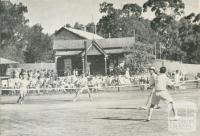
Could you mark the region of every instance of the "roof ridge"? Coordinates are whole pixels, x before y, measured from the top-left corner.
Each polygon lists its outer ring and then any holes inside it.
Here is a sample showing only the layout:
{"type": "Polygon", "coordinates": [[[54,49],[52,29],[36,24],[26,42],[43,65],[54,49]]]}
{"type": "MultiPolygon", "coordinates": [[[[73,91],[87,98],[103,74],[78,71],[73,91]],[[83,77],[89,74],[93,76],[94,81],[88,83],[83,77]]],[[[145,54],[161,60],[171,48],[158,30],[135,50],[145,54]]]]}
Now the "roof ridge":
{"type": "Polygon", "coordinates": [[[86,34],[87,34],[93,37],[93,35],[95,40],[97,38],[100,39],[105,39],[99,35],[91,33],[92,32],[89,32],[77,29],[64,26],[63,28],[81,37],[88,39],[93,39],[91,38],[90,38],[83,34],[86,34]],[[82,34],[80,34],[81,32],[82,34]],[[79,33],[78,34],[78,32],[79,32],[79,33]],[[96,38],[95,38],[95,37],[96,37],[96,38]]]}

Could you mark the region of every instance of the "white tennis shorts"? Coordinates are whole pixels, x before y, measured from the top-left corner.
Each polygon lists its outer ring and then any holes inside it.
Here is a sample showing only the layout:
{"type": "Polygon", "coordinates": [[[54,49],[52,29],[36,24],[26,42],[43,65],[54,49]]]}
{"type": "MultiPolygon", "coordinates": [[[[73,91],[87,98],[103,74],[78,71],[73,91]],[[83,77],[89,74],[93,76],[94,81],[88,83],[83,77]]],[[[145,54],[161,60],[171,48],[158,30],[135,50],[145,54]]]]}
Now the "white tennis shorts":
{"type": "Polygon", "coordinates": [[[174,101],[172,97],[171,96],[168,91],[156,91],[154,92],[153,93],[153,97],[152,95],[151,103],[152,105],[156,105],[159,104],[160,100],[162,100],[166,102],[167,103],[173,102],[174,101]]]}

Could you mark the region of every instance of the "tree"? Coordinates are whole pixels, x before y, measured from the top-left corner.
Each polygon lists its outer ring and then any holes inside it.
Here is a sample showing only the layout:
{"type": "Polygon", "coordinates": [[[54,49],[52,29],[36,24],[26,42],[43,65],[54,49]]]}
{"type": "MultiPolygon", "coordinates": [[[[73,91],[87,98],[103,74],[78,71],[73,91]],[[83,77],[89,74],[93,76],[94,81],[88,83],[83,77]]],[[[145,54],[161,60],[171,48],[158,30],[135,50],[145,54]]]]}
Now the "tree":
{"type": "Polygon", "coordinates": [[[112,3],[108,3],[104,2],[100,4],[100,13],[104,14],[102,18],[101,18],[97,24],[97,32],[101,35],[106,38],[111,37],[118,37],[118,34],[120,35],[121,26],[120,25],[121,21],[121,17],[120,16],[122,12],[120,9],[116,9],[114,8],[112,3]],[[117,34],[118,31],[119,33],[117,34]]]}
{"type": "Polygon", "coordinates": [[[65,27],[67,27],[71,28],[71,24],[66,24],[65,27]]]}
{"type": "Polygon", "coordinates": [[[14,4],[9,1],[0,1],[0,56],[7,58],[13,59],[20,62],[33,62],[49,61],[53,59],[53,53],[51,37],[49,35],[42,33],[43,28],[39,25],[35,24],[32,28],[25,24],[29,21],[24,17],[24,13],[28,13],[27,7],[25,6],[21,3],[18,4],[14,4]]]}
{"type": "MultiPolygon", "coordinates": [[[[184,12],[185,5],[184,4],[182,1],[183,0],[149,0],[143,4],[143,9],[145,13],[149,7],[153,13],[154,11],[155,15],[155,18],[152,20],[151,25],[152,29],[153,29],[159,34],[157,35],[161,35],[163,39],[161,40],[165,40],[166,43],[170,40],[172,40],[171,37],[173,37],[172,35],[170,38],[171,33],[170,34],[171,25],[174,24],[175,20],[176,17],[182,15],[184,12]]],[[[168,44],[167,44],[164,45],[168,46],[168,44]]]]}
{"type": "Polygon", "coordinates": [[[46,61],[44,62],[48,62],[52,60],[53,60],[53,56],[52,41],[50,36],[46,34],[43,34],[42,31],[43,29],[41,25],[37,24],[33,26],[26,31],[26,35],[25,39],[27,40],[27,46],[25,51],[24,52],[25,58],[25,62],[30,63],[41,62],[46,61]]]}
{"type": "Polygon", "coordinates": [[[92,23],[88,23],[86,26],[86,31],[88,32],[95,33],[95,26],[94,22],[90,22],[92,23]]]}
{"type": "Polygon", "coordinates": [[[162,44],[164,46],[164,50],[162,54],[163,57],[168,59],[177,60],[181,60],[180,56],[184,55],[184,54],[180,49],[179,34],[178,27],[178,23],[176,20],[176,18],[184,13],[185,4],[181,1],[183,0],[146,0],[148,1],[143,4],[143,10],[145,13],[149,7],[153,13],[154,12],[155,13],[155,17],[151,22],[151,28],[157,32],[157,45],[161,47],[162,44]],[[177,47],[172,47],[175,46],[177,47]],[[176,49],[175,51],[173,50],[176,49]]]}
{"type": "Polygon", "coordinates": [[[73,28],[77,29],[82,30],[84,29],[84,25],[82,24],[80,24],[77,22],[76,21],[73,28]]]}
{"type": "Polygon", "coordinates": [[[182,15],[180,14],[184,13],[185,4],[181,1],[183,0],[146,0],[148,1],[143,4],[143,11],[146,12],[148,8],[151,8],[151,11],[154,12],[156,17],[161,16],[164,14],[169,16],[174,15],[172,16],[182,15]]]}
{"type": "Polygon", "coordinates": [[[112,3],[110,3],[104,2],[100,4],[100,11],[99,9],[100,13],[103,13],[109,15],[114,14],[116,11],[116,9],[114,8],[112,3]]]}
{"type": "Polygon", "coordinates": [[[128,16],[132,16],[133,15],[137,17],[140,17],[142,13],[142,7],[140,7],[140,6],[136,4],[130,4],[132,3],[128,4],[125,4],[122,9],[123,10],[126,12],[127,11],[128,16]]]}
{"type": "Polygon", "coordinates": [[[26,7],[21,3],[20,3],[17,5],[12,3],[8,1],[0,1],[0,6],[1,10],[0,15],[0,20],[1,24],[0,31],[1,32],[0,37],[1,41],[1,45],[4,45],[6,43],[15,42],[16,39],[22,35],[21,31],[20,31],[23,26],[29,21],[25,19],[24,14],[24,13],[28,12],[26,7]]]}
{"type": "Polygon", "coordinates": [[[190,63],[200,63],[200,20],[199,18],[200,14],[195,15],[194,13],[189,14],[189,15],[182,18],[181,18],[179,26],[179,32],[180,46],[181,50],[182,50],[186,53],[187,57],[183,61],[190,63]]]}
{"type": "Polygon", "coordinates": [[[134,44],[134,47],[130,49],[128,48],[124,50],[126,50],[131,53],[127,53],[125,56],[126,60],[125,58],[125,66],[130,68],[130,69],[132,72],[132,74],[137,74],[145,72],[146,67],[150,64],[154,62],[155,58],[154,60],[154,55],[152,53],[152,48],[149,46],[145,46],[147,45],[140,43],[136,43],[138,44],[134,44]]]}
{"type": "Polygon", "coordinates": [[[29,21],[24,17],[24,13],[28,12],[27,7],[25,6],[21,3],[17,4],[13,4],[9,1],[0,1],[0,55],[3,57],[10,58],[19,61],[23,61],[23,53],[21,53],[21,50],[23,46],[22,44],[23,42],[24,32],[24,28],[26,24],[29,21]]]}
{"type": "Polygon", "coordinates": [[[97,33],[101,35],[106,38],[111,37],[109,38],[128,37],[135,36],[137,41],[141,41],[146,43],[150,42],[151,44],[155,38],[152,37],[155,37],[154,33],[150,26],[150,21],[142,18],[140,16],[142,12],[142,8],[139,5],[135,4],[128,4],[124,5],[122,9],[118,9],[114,8],[112,3],[108,3],[104,2],[101,4],[100,5],[100,11],[103,15],[103,16],[99,21],[97,24],[97,33]]]}

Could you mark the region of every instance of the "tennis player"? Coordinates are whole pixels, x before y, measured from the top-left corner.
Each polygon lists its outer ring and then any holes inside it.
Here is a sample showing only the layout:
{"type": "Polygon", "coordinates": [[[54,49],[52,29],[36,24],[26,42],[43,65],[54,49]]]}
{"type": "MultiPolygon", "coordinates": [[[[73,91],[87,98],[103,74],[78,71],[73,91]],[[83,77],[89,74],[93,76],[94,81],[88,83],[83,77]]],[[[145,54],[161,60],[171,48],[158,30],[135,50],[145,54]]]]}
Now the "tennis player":
{"type": "Polygon", "coordinates": [[[88,91],[87,92],[89,96],[90,101],[92,101],[91,93],[89,89],[88,84],[87,77],[85,75],[81,75],[83,76],[78,80],[77,85],[78,83],[80,87],[81,88],[77,90],[76,93],[75,98],[74,96],[73,102],[77,101],[78,96],[84,91],[88,91]]]}
{"type": "MultiPolygon", "coordinates": [[[[150,78],[149,83],[150,87],[152,90],[149,96],[148,97],[145,107],[142,107],[142,109],[146,109],[144,110],[148,109],[148,105],[152,98],[153,94],[155,91],[155,81],[157,77],[156,70],[155,72],[155,67],[151,67],[149,68],[150,78]]],[[[157,105],[156,104],[155,108],[158,109],[161,107],[157,105]]]]}
{"type": "Polygon", "coordinates": [[[151,118],[153,111],[154,107],[159,104],[160,100],[164,100],[166,103],[171,105],[174,116],[174,120],[178,120],[180,117],[178,116],[174,101],[170,94],[169,93],[167,89],[168,84],[169,86],[173,86],[173,84],[171,80],[167,77],[165,73],[166,73],[166,67],[161,67],[160,69],[160,73],[157,77],[155,81],[155,92],[153,92],[153,95],[151,101],[151,105],[148,112],[148,116],[146,120],[146,121],[150,121],[151,119],[151,118]]]}
{"type": "Polygon", "coordinates": [[[22,104],[27,93],[27,89],[29,84],[28,77],[25,71],[26,70],[22,70],[19,76],[20,80],[19,78],[19,83],[20,93],[19,97],[17,101],[17,103],[22,104]]]}

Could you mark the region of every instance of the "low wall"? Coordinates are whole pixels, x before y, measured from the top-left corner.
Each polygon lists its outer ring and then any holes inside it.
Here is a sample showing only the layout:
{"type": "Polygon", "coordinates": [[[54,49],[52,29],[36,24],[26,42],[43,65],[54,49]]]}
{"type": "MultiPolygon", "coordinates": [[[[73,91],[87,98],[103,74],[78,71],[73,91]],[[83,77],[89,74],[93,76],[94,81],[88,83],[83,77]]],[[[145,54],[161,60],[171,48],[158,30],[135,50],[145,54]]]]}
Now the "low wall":
{"type": "Polygon", "coordinates": [[[36,69],[37,70],[46,69],[51,70],[55,70],[55,63],[20,63],[22,64],[18,64],[17,67],[18,68],[20,68],[28,70],[32,70],[36,69]]]}
{"type": "Polygon", "coordinates": [[[163,65],[163,63],[166,68],[167,66],[167,70],[171,72],[174,72],[176,70],[180,70],[184,73],[186,74],[190,74],[197,75],[195,74],[200,73],[200,64],[185,64],[178,61],[161,60],[157,60],[154,64],[157,69],[163,65]]]}

